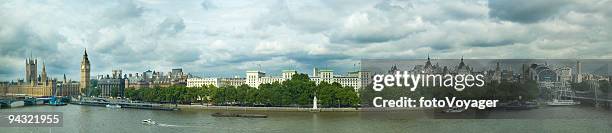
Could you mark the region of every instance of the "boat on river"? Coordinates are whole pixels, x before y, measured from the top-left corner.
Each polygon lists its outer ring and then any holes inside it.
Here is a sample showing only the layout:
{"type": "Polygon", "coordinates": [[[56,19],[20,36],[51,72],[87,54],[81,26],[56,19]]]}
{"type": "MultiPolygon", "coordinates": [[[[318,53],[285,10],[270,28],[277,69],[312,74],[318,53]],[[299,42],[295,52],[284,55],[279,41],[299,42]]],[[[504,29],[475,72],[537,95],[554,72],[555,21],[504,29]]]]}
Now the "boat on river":
{"type": "Polygon", "coordinates": [[[157,125],[157,122],[154,121],[150,119],[145,119],[147,120],[142,120],[142,122],[141,123],[145,125],[157,125]]]}
{"type": "Polygon", "coordinates": [[[106,107],[109,108],[121,108],[121,106],[117,104],[107,104],[106,107]]]}
{"type": "Polygon", "coordinates": [[[445,113],[458,113],[466,111],[466,109],[459,107],[453,107],[449,108],[443,111],[445,113]]]}
{"type": "Polygon", "coordinates": [[[62,102],[61,98],[57,98],[56,96],[52,96],[49,101],[48,105],[53,106],[64,106],[68,104],[63,102],[62,102]]]}
{"type": "Polygon", "coordinates": [[[500,106],[502,108],[508,110],[525,110],[538,108],[538,106],[537,102],[533,101],[515,101],[507,103],[506,103],[500,106]]]}
{"type": "Polygon", "coordinates": [[[17,107],[21,107],[25,105],[25,102],[23,101],[14,101],[10,103],[9,106],[10,107],[12,108],[17,107]]]}
{"type": "Polygon", "coordinates": [[[573,100],[560,100],[554,99],[553,101],[547,102],[547,105],[552,106],[564,106],[577,105],[581,103],[579,102],[577,102],[573,100]]]}
{"type": "Polygon", "coordinates": [[[267,118],[267,115],[259,114],[247,114],[231,113],[224,113],[219,112],[211,114],[211,116],[216,117],[236,117],[253,118],[267,118]]]}

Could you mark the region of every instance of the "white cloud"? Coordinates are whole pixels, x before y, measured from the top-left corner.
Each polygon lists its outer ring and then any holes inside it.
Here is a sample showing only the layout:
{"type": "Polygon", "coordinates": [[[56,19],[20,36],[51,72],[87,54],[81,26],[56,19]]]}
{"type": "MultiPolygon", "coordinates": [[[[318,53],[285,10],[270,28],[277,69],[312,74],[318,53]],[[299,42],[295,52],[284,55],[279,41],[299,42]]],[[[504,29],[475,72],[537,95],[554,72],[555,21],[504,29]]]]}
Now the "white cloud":
{"type": "Polygon", "coordinates": [[[93,74],[107,74],[112,69],[122,69],[126,72],[141,72],[151,68],[167,72],[170,68],[183,67],[186,71],[198,74],[225,75],[241,75],[244,70],[257,68],[257,64],[262,64],[265,70],[271,72],[292,67],[306,73],[314,66],[323,67],[328,66],[337,68],[339,72],[351,70],[353,64],[362,58],[424,58],[428,52],[436,58],[455,58],[463,55],[469,58],[576,58],[610,58],[612,51],[609,47],[612,28],[612,2],[608,0],[566,1],[513,1],[511,5],[495,0],[444,1],[438,0],[416,0],[412,1],[394,0],[375,1],[363,0],[332,0],[293,1],[279,0],[245,1],[195,0],[179,1],[148,0],[127,1],[123,0],[83,1],[31,1],[10,0],[0,2],[0,62],[7,65],[0,66],[0,80],[22,79],[22,62],[31,50],[38,59],[47,61],[51,76],[58,76],[66,72],[71,79],[77,79],[82,49],[88,48],[93,67],[93,74]]]}

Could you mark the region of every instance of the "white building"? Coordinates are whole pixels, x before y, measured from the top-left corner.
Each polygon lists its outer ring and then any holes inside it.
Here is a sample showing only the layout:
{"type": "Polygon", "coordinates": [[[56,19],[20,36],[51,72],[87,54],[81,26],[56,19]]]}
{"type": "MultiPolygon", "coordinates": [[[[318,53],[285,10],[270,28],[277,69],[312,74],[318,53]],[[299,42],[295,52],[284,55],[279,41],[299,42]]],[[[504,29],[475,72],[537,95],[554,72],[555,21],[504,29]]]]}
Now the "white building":
{"type": "Polygon", "coordinates": [[[188,78],[187,81],[187,87],[199,87],[213,85],[217,87],[219,87],[221,83],[219,79],[220,78],[188,78]]]}
{"type": "MultiPolygon", "coordinates": [[[[283,70],[281,76],[266,76],[266,73],[261,71],[246,71],[246,78],[240,78],[236,77],[232,78],[191,78],[187,79],[187,87],[199,87],[205,85],[213,85],[218,87],[227,86],[239,86],[245,84],[251,87],[258,88],[262,84],[271,84],[275,82],[283,83],[283,81],[290,80],[294,74],[297,74],[297,71],[293,70],[283,70]]],[[[313,72],[313,75],[309,77],[311,81],[315,82],[317,85],[324,81],[330,83],[338,83],[343,86],[348,86],[352,87],[357,91],[365,85],[369,84],[371,82],[370,77],[371,76],[369,72],[362,71],[350,72],[346,75],[334,75],[334,70],[319,70],[315,68],[313,72]]]]}
{"type": "Polygon", "coordinates": [[[232,86],[237,87],[245,84],[246,83],[246,79],[245,78],[235,77],[233,78],[220,78],[220,82],[221,86],[232,86]]]}
{"type": "Polygon", "coordinates": [[[370,73],[365,71],[362,71],[350,72],[346,75],[334,75],[334,71],[332,70],[320,70],[314,67],[312,77],[311,75],[310,80],[315,82],[317,85],[324,81],[331,84],[332,83],[338,83],[344,87],[349,86],[354,88],[356,92],[364,86],[370,83],[370,73]]]}
{"type": "Polygon", "coordinates": [[[252,87],[258,88],[259,85],[264,84],[270,84],[276,82],[283,82],[283,81],[291,79],[291,77],[295,74],[297,74],[297,71],[293,70],[283,70],[282,72],[282,76],[278,77],[266,76],[265,72],[259,71],[246,71],[246,84],[252,87]]]}
{"type": "Polygon", "coordinates": [[[187,81],[187,87],[200,87],[204,85],[208,86],[209,85],[213,85],[217,87],[229,86],[233,86],[236,87],[245,84],[245,78],[233,77],[235,78],[188,78],[187,81]]]}

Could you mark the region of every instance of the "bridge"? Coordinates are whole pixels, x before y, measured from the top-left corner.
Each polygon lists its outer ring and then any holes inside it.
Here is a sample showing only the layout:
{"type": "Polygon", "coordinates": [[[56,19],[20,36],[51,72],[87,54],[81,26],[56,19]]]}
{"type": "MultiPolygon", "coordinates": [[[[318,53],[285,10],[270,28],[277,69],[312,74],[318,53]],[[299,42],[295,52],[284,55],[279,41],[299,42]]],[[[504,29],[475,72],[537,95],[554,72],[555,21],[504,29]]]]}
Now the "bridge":
{"type": "Polygon", "coordinates": [[[572,97],[567,97],[570,98],[581,100],[593,100],[607,102],[612,102],[612,99],[606,99],[600,98],[594,99],[596,98],[587,97],[576,96],[572,97]]]}
{"type": "Polygon", "coordinates": [[[595,96],[592,92],[581,91],[577,91],[576,90],[575,95],[569,96],[564,96],[564,97],[582,101],[582,103],[587,102],[592,102],[597,106],[605,106],[612,107],[612,94],[603,95],[599,95],[595,96]]]}
{"type": "Polygon", "coordinates": [[[587,100],[592,100],[603,101],[612,102],[612,93],[608,94],[598,94],[596,97],[595,94],[593,92],[589,91],[575,91],[575,95],[574,95],[571,97],[568,98],[582,99],[587,100]]]}
{"type": "Polygon", "coordinates": [[[49,101],[44,99],[46,98],[41,98],[25,97],[21,97],[17,98],[13,97],[14,98],[0,98],[0,108],[9,107],[10,107],[11,104],[15,102],[23,101],[25,106],[40,105],[41,105],[48,102],[49,101]]]}
{"type": "Polygon", "coordinates": [[[5,99],[0,99],[0,108],[8,106],[12,101],[5,99]]]}

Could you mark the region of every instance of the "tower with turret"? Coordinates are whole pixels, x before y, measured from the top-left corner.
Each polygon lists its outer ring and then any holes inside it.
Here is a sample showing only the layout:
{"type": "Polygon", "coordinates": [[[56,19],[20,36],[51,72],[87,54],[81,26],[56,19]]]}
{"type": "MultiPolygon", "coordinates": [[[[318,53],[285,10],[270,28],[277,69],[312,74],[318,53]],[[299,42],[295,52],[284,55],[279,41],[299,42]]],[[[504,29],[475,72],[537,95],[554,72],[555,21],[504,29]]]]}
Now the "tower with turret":
{"type": "Polygon", "coordinates": [[[88,56],[85,48],[84,54],[82,58],[80,70],[81,74],[80,77],[80,81],[79,92],[82,96],[84,93],[83,91],[89,87],[90,81],[90,61],[88,60],[88,56]]]}
{"type": "Polygon", "coordinates": [[[46,86],[48,82],[47,83],[48,78],[47,80],[48,76],[47,78],[46,67],[44,61],[43,62],[42,70],[41,74],[41,78],[40,82],[42,82],[44,86],[46,86]]]}
{"type": "Polygon", "coordinates": [[[33,85],[34,85],[38,84],[37,79],[37,59],[33,59],[31,55],[29,59],[28,57],[26,60],[25,69],[26,69],[25,78],[26,83],[33,85]]]}

